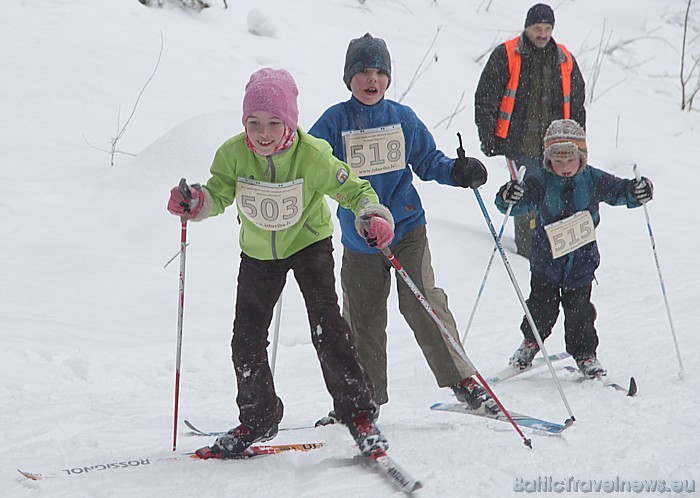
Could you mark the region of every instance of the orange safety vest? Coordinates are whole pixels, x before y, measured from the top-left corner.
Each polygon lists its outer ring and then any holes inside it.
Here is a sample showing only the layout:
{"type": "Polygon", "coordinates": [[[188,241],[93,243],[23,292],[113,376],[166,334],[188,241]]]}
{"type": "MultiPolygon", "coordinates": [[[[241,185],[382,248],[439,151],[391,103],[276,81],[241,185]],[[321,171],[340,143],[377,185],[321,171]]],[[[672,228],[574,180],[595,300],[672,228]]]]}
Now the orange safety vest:
{"type": "MultiPolygon", "coordinates": [[[[496,125],[495,134],[499,137],[504,139],[507,137],[515,103],[516,92],[518,87],[522,62],[522,55],[516,50],[518,46],[521,36],[518,36],[504,43],[506,49],[510,74],[510,78],[500,104],[499,115],[496,125]]],[[[563,45],[557,43],[557,45],[566,56],[566,60],[560,64],[563,95],[563,111],[564,119],[570,119],[571,75],[573,68],[573,59],[568,49],[563,45]]]]}

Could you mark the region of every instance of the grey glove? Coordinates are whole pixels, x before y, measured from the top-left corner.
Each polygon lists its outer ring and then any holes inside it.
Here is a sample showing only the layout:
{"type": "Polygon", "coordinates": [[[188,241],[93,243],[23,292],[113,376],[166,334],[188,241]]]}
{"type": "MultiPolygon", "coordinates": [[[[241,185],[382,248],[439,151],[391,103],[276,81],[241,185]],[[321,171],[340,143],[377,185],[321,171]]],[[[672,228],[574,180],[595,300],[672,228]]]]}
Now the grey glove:
{"type": "Polygon", "coordinates": [[[632,193],[641,204],[644,204],[649,201],[653,199],[653,185],[649,179],[645,177],[641,177],[638,181],[637,179],[632,180],[632,193]]]}
{"type": "Polygon", "coordinates": [[[504,201],[508,204],[516,205],[522,198],[524,194],[525,190],[521,183],[511,180],[504,185],[500,190],[499,194],[504,201]]]}

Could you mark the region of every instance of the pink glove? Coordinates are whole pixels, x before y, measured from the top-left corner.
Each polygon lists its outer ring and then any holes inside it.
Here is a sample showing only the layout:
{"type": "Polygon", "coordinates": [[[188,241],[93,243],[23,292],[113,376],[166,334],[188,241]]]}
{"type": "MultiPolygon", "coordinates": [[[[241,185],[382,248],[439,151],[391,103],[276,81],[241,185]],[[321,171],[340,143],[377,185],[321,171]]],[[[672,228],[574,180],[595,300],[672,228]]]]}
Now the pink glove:
{"type": "Polygon", "coordinates": [[[189,218],[196,217],[202,209],[204,196],[200,186],[195,184],[188,187],[185,183],[181,182],[180,186],[171,188],[170,197],[167,208],[170,213],[183,218],[189,218]]]}
{"type": "Polygon", "coordinates": [[[370,247],[376,247],[379,249],[383,249],[389,246],[394,237],[394,231],[390,222],[383,218],[377,215],[368,215],[362,217],[360,224],[362,228],[361,234],[365,239],[370,247]]]}

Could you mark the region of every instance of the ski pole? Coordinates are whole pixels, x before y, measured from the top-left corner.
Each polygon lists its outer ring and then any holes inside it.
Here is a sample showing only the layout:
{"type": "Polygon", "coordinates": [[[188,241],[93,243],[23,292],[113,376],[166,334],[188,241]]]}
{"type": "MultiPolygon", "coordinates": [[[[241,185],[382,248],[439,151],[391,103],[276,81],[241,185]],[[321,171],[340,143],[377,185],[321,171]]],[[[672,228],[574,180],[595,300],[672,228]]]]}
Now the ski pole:
{"type": "MultiPolygon", "coordinates": [[[[550,360],[542,339],[531,314],[511,266],[507,258],[499,237],[496,232],[478,189],[472,189],[479,205],[493,239],[500,254],[507,272],[512,283],[532,331],[544,358],[570,418],[565,421],[565,425],[571,425],[575,420],[574,416],[567,400],[555,371],[550,360]]],[[[461,134],[457,133],[459,141],[459,147],[457,151],[459,157],[465,157],[465,152],[463,148],[461,134]]]]}
{"type": "Polygon", "coordinates": [[[520,171],[516,170],[516,165],[514,160],[506,157],[506,165],[511,177],[511,179],[515,180],[518,176],[520,171]]]}
{"type": "MultiPolygon", "coordinates": [[[[473,307],[464,333],[461,339],[461,343],[464,345],[477,309],[479,303],[484,290],[487,279],[488,278],[493,261],[498,249],[494,246],[482,281],[473,307]]],[[[501,239],[512,209],[513,204],[509,204],[498,234],[499,241],[501,239]]],[[[519,183],[521,183],[524,177],[526,168],[522,165],[514,179],[519,183]]]]}
{"type": "Polygon", "coordinates": [[[282,295],[281,293],[276,306],[275,313],[275,319],[273,337],[272,349],[271,368],[272,376],[274,377],[276,361],[278,341],[279,339],[279,333],[281,317],[282,303],[282,295]]]}
{"type": "MultiPolygon", "coordinates": [[[[642,204],[644,211],[646,222],[656,266],[666,310],[669,323],[680,368],[678,375],[680,379],[684,379],[684,369],[677,339],[673,324],[669,305],[662,275],[654,237],[651,226],[646,202],[642,204]]],[[[634,164],[633,169],[636,179],[639,181],[641,177],[636,164],[634,164]]]]}
{"type": "MultiPolygon", "coordinates": [[[[456,341],[450,334],[443,322],[434,310],[426,298],[399,262],[391,250],[388,247],[381,250],[385,255],[397,272],[402,278],[428,313],[450,345],[465,363],[474,366],[468,358],[461,344],[456,341]]],[[[532,449],[531,439],[527,439],[504,406],[480,373],[476,372],[475,374],[483,386],[522,438],[525,445],[532,449]]]]}
{"type": "MultiPolygon", "coordinates": [[[[180,373],[182,344],[184,307],[185,276],[186,260],[187,232],[187,226],[188,216],[182,216],[181,221],[180,263],[179,284],[178,313],[177,328],[177,349],[176,358],[175,381],[173,437],[173,451],[176,451],[179,402],[180,373]]],[[[179,191],[187,200],[192,198],[191,192],[186,182],[185,178],[182,178],[178,186],[179,191]]],[[[184,209],[189,212],[188,208],[184,209]]]]}

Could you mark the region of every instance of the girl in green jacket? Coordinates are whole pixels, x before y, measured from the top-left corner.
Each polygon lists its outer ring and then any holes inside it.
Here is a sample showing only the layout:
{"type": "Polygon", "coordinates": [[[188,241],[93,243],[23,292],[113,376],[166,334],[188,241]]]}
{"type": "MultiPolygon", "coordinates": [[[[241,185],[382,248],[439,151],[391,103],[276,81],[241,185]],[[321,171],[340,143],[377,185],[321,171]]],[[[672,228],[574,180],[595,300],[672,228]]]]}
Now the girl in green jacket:
{"type": "Polygon", "coordinates": [[[167,209],[173,214],[196,222],[220,214],[235,201],[241,225],[239,240],[242,249],[233,329],[232,354],[238,389],[239,425],[218,437],[212,446],[197,450],[201,457],[230,458],[238,455],[255,442],[269,440],[276,435],[283,413],[283,404],[276,394],[267,355],[268,333],[274,307],[285,285],[287,272],[292,269],[305,300],[313,344],[316,349],[327,388],[332,397],[338,418],[347,425],[364,454],[386,449],[389,445],[374,423],[376,407],[372,385],[359,363],[351,329],[340,314],[335,286],[331,213],[324,197],[328,195],[357,215],[356,227],[370,245],[386,248],[393,238],[393,221],[390,211],[380,204],[376,194],[368,182],[357,177],[346,164],[334,157],[329,144],[298,129],[297,86],[288,71],[265,68],[253,73],[245,89],[242,121],[246,131],[228,140],[218,149],[210,170],[211,177],[204,186],[190,185],[191,199],[184,197],[177,187],[172,189],[167,209]]]}

